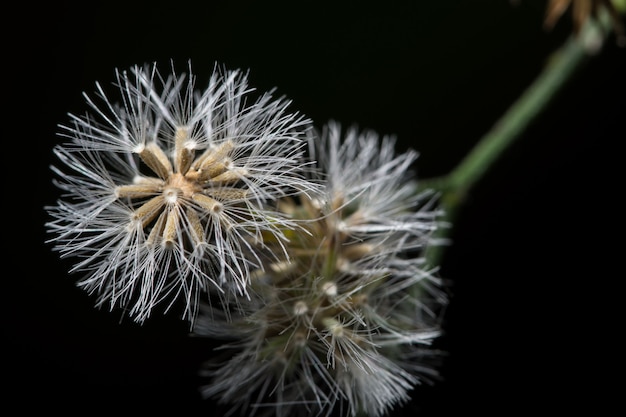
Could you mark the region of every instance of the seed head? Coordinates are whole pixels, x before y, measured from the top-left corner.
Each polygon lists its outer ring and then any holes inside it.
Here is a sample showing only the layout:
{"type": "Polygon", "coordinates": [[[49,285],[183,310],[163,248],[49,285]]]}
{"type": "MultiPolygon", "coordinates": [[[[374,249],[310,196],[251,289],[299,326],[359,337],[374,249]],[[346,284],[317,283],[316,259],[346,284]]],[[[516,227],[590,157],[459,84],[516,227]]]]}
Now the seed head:
{"type": "MultiPolygon", "coordinates": [[[[185,317],[193,321],[200,292],[211,291],[247,295],[250,270],[262,268],[253,248],[262,248],[266,238],[278,243],[286,240],[285,232],[296,227],[287,215],[273,208],[276,199],[298,192],[308,193],[318,187],[303,175],[302,153],[309,120],[287,111],[288,101],[272,98],[271,93],[262,94],[253,102],[245,73],[216,68],[204,90],[196,90],[194,76],[173,73],[165,78],[154,65],[116,73],[116,86],[120,93],[117,101],[111,100],[98,83],[95,99],[85,96],[90,112],[82,116],[70,115],[71,124],[61,126],[61,135],[66,141],[53,149],[60,162],[52,168],[57,175],[56,183],[65,193],[55,206],[46,207],[52,218],[46,226],[54,236],[51,240],[62,256],[76,259],[72,271],[83,273],[77,285],[98,296],[98,305],[120,306],[140,323],[149,317],[153,308],[162,301],[183,300],[185,317]]],[[[281,246],[274,243],[272,255],[278,259],[285,255],[281,246]]]]}
{"type": "Polygon", "coordinates": [[[434,208],[430,194],[419,194],[408,170],[416,155],[412,152],[395,155],[391,139],[380,139],[376,134],[353,129],[343,134],[339,125],[331,122],[320,136],[311,136],[310,152],[318,158],[318,167],[325,178],[324,189],[316,195],[303,195],[281,199],[279,207],[301,223],[307,232],[295,235],[288,246],[289,264],[274,268],[269,265],[251,281],[250,300],[237,300],[238,312],[226,320],[218,305],[203,305],[194,333],[198,335],[229,340],[223,348],[227,359],[217,357],[208,362],[202,373],[211,379],[201,392],[249,415],[259,414],[268,416],[327,415],[337,409],[342,415],[355,416],[361,412],[370,416],[381,416],[395,406],[408,400],[410,389],[437,374],[431,362],[437,355],[428,345],[440,334],[439,317],[446,298],[436,270],[426,270],[421,255],[426,246],[433,243],[430,236],[438,226],[439,209],[434,208]]]}

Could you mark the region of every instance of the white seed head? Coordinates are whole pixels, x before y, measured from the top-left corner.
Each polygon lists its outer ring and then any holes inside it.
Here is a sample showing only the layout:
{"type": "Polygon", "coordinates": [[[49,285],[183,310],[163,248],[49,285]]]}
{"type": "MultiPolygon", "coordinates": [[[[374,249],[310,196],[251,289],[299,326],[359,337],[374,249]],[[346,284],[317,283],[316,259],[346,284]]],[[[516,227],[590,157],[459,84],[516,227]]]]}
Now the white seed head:
{"type": "MultiPolygon", "coordinates": [[[[58,183],[69,198],[46,208],[53,219],[46,224],[58,251],[77,260],[75,271],[83,273],[78,285],[98,296],[98,305],[119,306],[143,323],[155,306],[168,298],[180,298],[186,303],[183,315],[193,323],[200,293],[216,291],[247,296],[250,270],[260,264],[257,252],[264,240],[285,241],[284,231],[296,228],[294,222],[274,209],[277,199],[300,191],[313,192],[320,186],[304,176],[303,155],[309,120],[287,110],[289,102],[264,94],[255,101],[248,98],[247,76],[241,72],[216,68],[205,89],[198,90],[192,73],[161,75],[154,65],[116,73],[120,98],[112,101],[98,83],[96,95],[100,101],[86,96],[91,112],[83,117],[71,115],[71,124],[62,127],[61,136],[68,140],[54,149],[61,163],[54,169],[59,177],[58,183]]],[[[277,259],[286,255],[283,247],[271,255],[277,259]]]]}
{"type": "MultiPolygon", "coordinates": [[[[322,136],[311,138],[312,153],[317,157],[325,187],[322,193],[279,201],[278,207],[297,220],[302,220],[307,233],[289,234],[286,247],[289,263],[262,260],[263,279],[253,281],[253,297],[249,300],[235,300],[241,315],[230,320],[214,320],[220,313],[219,306],[207,306],[207,314],[200,317],[201,326],[195,334],[213,336],[229,333],[224,349],[232,351],[232,361],[214,363],[205,374],[211,379],[201,392],[248,414],[263,410],[276,417],[341,414],[352,417],[360,414],[380,417],[408,400],[410,389],[437,373],[429,359],[437,355],[427,345],[439,335],[440,315],[446,300],[439,281],[430,270],[425,270],[422,256],[426,243],[433,244],[430,235],[437,227],[438,210],[432,205],[421,206],[424,196],[418,195],[405,174],[414,157],[413,153],[394,155],[391,143],[372,134],[358,134],[354,129],[341,139],[339,125],[331,125],[322,136]]],[[[283,242],[266,242],[269,250],[283,242]]]]}

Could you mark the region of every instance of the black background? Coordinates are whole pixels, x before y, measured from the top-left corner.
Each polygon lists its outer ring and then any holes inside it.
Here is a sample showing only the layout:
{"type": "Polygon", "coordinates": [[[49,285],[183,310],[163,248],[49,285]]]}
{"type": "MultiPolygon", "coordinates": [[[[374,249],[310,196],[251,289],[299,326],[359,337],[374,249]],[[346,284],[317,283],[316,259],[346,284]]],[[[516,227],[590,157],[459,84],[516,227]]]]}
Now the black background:
{"type": "MultiPolygon", "coordinates": [[[[5,149],[4,237],[2,305],[4,404],[21,412],[41,408],[49,412],[114,413],[137,412],[141,415],[173,409],[176,415],[221,415],[214,403],[199,399],[197,369],[211,355],[210,342],[189,338],[187,325],[175,316],[155,316],[143,326],[120,320],[120,313],[96,310],[90,297],[75,287],[67,268],[46,245],[44,204],[53,204],[58,192],[51,185],[52,146],[59,142],[57,124],[67,122],[67,113],[87,110],[80,92],[92,92],[96,81],[108,86],[116,70],[154,61],[167,68],[171,59],[183,70],[189,58],[201,86],[217,61],[231,68],[250,69],[250,83],[262,92],[277,86],[277,93],[293,99],[293,108],[311,117],[319,126],[330,118],[398,136],[400,150],[409,147],[419,150],[418,176],[428,178],[449,172],[543,68],[549,56],[571,33],[570,13],[549,33],[542,29],[545,1],[498,1],[384,2],[120,1],[114,1],[23,3],[11,14],[5,14],[5,50],[5,149]]],[[[430,387],[417,387],[412,402],[390,414],[434,416],[474,413],[491,416],[602,407],[615,395],[605,375],[617,373],[611,353],[618,350],[623,324],[613,324],[622,304],[617,284],[623,280],[623,154],[626,81],[626,50],[610,40],[600,54],[592,58],[504,155],[468,197],[452,234],[453,244],[445,254],[441,275],[452,282],[453,297],[445,321],[446,334],[436,345],[449,353],[441,369],[443,380],[430,387]]]]}

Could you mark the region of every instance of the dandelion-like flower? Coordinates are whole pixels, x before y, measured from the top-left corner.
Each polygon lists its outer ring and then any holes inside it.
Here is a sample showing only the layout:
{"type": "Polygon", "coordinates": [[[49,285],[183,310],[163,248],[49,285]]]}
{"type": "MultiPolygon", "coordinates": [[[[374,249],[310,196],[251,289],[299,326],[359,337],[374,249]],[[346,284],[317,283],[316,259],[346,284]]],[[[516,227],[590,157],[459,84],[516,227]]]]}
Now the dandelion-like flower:
{"type": "Polygon", "coordinates": [[[280,209],[303,224],[308,233],[291,233],[287,262],[276,262],[268,257],[264,270],[253,271],[250,300],[232,300],[237,308],[228,308],[230,316],[218,305],[202,305],[194,334],[228,341],[220,348],[224,354],[208,361],[201,373],[211,381],[201,388],[202,393],[249,415],[293,416],[298,415],[328,415],[335,411],[352,416],[362,412],[371,416],[380,416],[409,399],[409,392],[415,385],[436,375],[432,360],[438,355],[429,345],[440,333],[441,308],[446,302],[445,292],[435,270],[427,270],[422,254],[425,246],[438,243],[430,236],[439,225],[439,213],[433,194],[419,192],[409,171],[418,154],[410,150],[397,156],[393,137],[381,138],[372,131],[359,132],[355,127],[343,133],[340,124],[330,122],[320,135],[311,135],[310,155],[317,160],[325,187],[318,195],[303,195],[281,199],[280,209]]]}
{"type": "Polygon", "coordinates": [[[272,237],[274,256],[280,258],[284,251],[276,243],[285,241],[284,232],[294,227],[293,221],[273,208],[274,200],[297,191],[306,193],[316,187],[302,175],[301,155],[306,145],[307,118],[288,111],[289,101],[273,98],[271,92],[260,94],[253,102],[246,75],[239,70],[229,71],[216,67],[205,90],[197,90],[192,73],[162,77],[156,65],[116,73],[116,84],[120,94],[117,103],[110,99],[98,83],[96,99],[85,96],[91,111],[83,116],[70,115],[71,123],[62,127],[61,136],[69,140],[53,149],[60,162],[53,170],[58,176],[56,183],[65,193],[55,206],[46,207],[52,219],[46,226],[54,236],[51,240],[62,256],[77,259],[71,272],[83,272],[78,285],[98,297],[98,305],[122,306],[138,322],[143,322],[159,302],[184,300],[183,316],[193,321],[200,293],[213,290],[246,295],[250,270],[262,267],[250,246],[262,247],[264,236],[272,237]]]}

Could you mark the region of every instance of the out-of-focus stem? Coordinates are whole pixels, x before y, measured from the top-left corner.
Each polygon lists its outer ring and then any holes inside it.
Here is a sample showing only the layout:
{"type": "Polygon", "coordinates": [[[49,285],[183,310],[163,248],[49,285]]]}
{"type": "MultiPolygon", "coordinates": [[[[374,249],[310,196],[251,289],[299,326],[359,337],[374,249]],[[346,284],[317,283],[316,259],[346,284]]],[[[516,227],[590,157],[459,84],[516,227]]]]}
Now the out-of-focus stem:
{"type": "MultiPolygon", "coordinates": [[[[537,78],[522,94],[458,165],[446,176],[423,181],[420,187],[438,190],[441,194],[441,205],[445,212],[442,221],[452,225],[466,194],[485,174],[493,164],[504,152],[549,105],[552,100],[572,76],[591,55],[590,48],[605,41],[609,31],[607,26],[589,22],[577,36],[573,35],[551,56],[547,64],[537,78]]],[[[439,265],[445,246],[433,245],[426,250],[426,259],[429,266],[439,265]]],[[[444,239],[451,234],[452,227],[438,228],[438,234],[434,237],[444,239]]]]}

